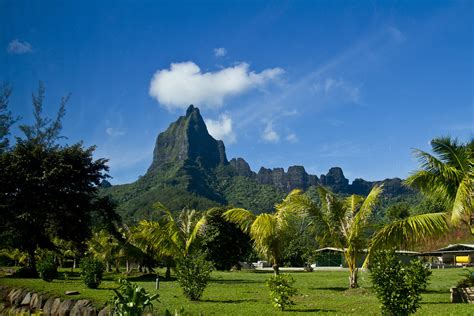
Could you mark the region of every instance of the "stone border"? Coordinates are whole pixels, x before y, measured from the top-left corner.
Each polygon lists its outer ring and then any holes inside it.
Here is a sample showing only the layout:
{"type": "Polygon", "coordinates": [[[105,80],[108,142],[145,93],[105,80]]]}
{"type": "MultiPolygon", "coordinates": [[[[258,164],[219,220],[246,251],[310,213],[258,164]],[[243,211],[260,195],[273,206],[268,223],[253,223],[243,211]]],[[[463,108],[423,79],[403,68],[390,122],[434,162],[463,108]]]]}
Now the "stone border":
{"type": "Polygon", "coordinates": [[[96,308],[90,300],[81,299],[81,300],[66,299],[55,297],[21,288],[15,288],[0,286],[0,301],[3,303],[3,307],[0,311],[0,315],[17,315],[23,313],[29,313],[42,312],[43,315],[48,316],[111,316],[112,312],[108,306],[100,310],[96,308]]]}

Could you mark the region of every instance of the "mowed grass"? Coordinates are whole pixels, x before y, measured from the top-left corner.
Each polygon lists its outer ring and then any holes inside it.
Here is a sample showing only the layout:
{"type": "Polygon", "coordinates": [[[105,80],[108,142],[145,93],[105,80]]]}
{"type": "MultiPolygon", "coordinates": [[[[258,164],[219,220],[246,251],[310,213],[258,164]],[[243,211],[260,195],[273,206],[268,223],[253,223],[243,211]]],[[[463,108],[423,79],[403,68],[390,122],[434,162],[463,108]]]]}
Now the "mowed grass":
{"type": "MultiPolygon", "coordinates": [[[[293,314],[293,313],[345,315],[349,314],[360,315],[375,315],[380,314],[378,301],[371,289],[370,276],[368,272],[360,272],[360,282],[361,288],[353,290],[347,290],[348,276],[347,271],[323,271],[291,273],[296,280],[295,285],[300,293],[294,298],[296,305],[289,310],[282,313],[274,309],[271,304],[265,282],[271,273],[240,271],[238,272],[213,272],[211,280],[200,301],[190,302],[184,296],[176,281],[161,281],[159,291],[161,301],[154,304],[156,314],[163,314],[166,308],[171,311],[183,307],[185,311],[193,315],[263,315],[293,314]]],[[[93,290],[85,288],[77,274],[66,280],[56,280],[50,283],[37,279],[20,279],[5,277],[0,279],[0,285],[29,288],[38,291],[64,296],[64,292],[68,290],[76,290],[81,293],[73,298],[86,298],[94,300],[98,306],[102,306],[114,296],[112,289],[117,287],[116,279],[123,276],[118,274],[107,274],[99,289],[93,290]]],[[[446,269],[433,271],[428,289],[423,295],[422,306],[417,314],[422,315],[474,315],[474,306],[467,304],[451,304],[449,288],[455,284],[463,275],[464,271],[460,269],[446,269]]],[[[146,288],[147,291],[155,293],[155,280],[137,275],[129,277],[130,281],[135,282],[146,288]]]]}

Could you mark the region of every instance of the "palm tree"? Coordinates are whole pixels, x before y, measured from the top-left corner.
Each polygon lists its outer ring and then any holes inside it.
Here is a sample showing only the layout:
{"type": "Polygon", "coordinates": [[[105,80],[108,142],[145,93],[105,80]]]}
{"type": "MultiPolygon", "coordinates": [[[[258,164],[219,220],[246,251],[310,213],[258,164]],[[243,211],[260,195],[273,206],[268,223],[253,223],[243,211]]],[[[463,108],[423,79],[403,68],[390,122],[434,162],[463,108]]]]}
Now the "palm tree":
{"type": "Polygon", "coordinates": [[[162,204],[158,202],[154,206],[155,209],[163,212],[165,216],[159,221],[148,221],[144,220],[139,223],[137,227],[133,230],[131,243],[135,245],[146,253],[153,253],[155,257],[164,261],[167,268],[166,277],[170,278],[170,269],[173,259],[176,259],[188,256],[196,242],[201,229],[206,224],[206,219],[205,215],[201,215],[195,210],[190,210],[186,209],[180,212],[179,216],[176,219],[171,212],[162,204]]]}
{"type": "Polygon", "coordinates": [[[316,227],[317,231],[318,240],[321,245],[333,246],[343,249],[343,254],[349,269],[349,284],[350,288],[357,288],[358,284],[357,279],[358,275],[357,258],[363,250],[366,244],[366,240],[363,235],[367,233],[370,224],[369,219],[382,191],[382,185],[375,185],[366,198],[355,194],[345,198],[339,198],[334,194],[320,185],[317,190],[321,201],[321,207],[319,207],[306,195],[300,194],[294,197],[291,207],[303,210],[313,216],[313,222],[316,227]]]}
{"type": "Polygon", "coordinates": [[[291,232],[293,231],[292,218],[300,212],[297,209],[289,207],[295,195],[301,194],[299,190],[294,190],[279,204],[275,205],[275,211],[273,214],[263,213],[255,216],[252,212],[242,208],[236,208],[226,211],[223,215],[227,221],[237,224],[244,232],[249,234],[253,241],[256,250],[271,261],[275,276],[279,274],[279,266],[283,249],[291,238],[291,232]]]}
{"type": "Polygon", "coordinates": [[[106,263],[106,271],[110,272],[111,265],[114,264],[117,272],[118,270],[121,249],[122,247],[119,241],[105,230],[101,230],[94,233],[87,243],[88,247],[88,252],[97,259],[98,259],[106,263]]]}
{"type": "Polygon", "coordinates": [[[444,201],[446,212],[416,215],[388,224],[375,235],[371,242],[370,253],[378,249],[404,245],[412,246],[424,240],[447,232],[454,226],[464,223],[468,224],[473,215],[472,206],[473,193],[474,139],[466,144],[459,143],[457,139],[444,137],[431,140],[431,145],[434,155],[418,149],[414,150],[414,154],[419,159],[421,168],[408,177],[405,183],[409,186],[419,190],[425,195],[439,198],[444,201]]]}

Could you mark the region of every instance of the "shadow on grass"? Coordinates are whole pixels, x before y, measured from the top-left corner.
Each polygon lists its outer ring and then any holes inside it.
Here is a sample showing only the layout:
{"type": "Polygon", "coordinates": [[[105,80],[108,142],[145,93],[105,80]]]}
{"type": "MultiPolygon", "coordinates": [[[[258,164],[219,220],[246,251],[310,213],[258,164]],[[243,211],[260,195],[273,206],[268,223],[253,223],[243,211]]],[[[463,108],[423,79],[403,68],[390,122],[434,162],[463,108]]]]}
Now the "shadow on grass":
{"type": "Polygon", "coordinates": [[[311,287],[308,289],[313,290],[331,291],[333,291],[342,292],[348,290],[348,287],[320,287],[322,288],[316,287],[311,287]]]}
{"type": "Polygon", "coordinates": [[[427,289],[422,292],[423,293],[427,293],[425,294],[434,293],[443,294],[450,293],[450,290],[448,289],[441,289],[435,290],[431,289],[427,289]]]}
{"type": "Polygon", "coordinates": [[[203,302],[217,303],[232,304],[236,304],[252,302],[256,302],[259,300],[253,299],[243,299],[231,300],[233,299],[225,300],[216,300],[208,299],[206,300],[200,300],[203,302]]]}
{"type": "Polygon", "coordinates": [[[322,313],[337,312],[334,310],[324,309],[320,309],[315,308],[311,309],[291,309],[285,310],[286,312],[301,313],[311,313],[324,312],[322,313]]]}
{"type": "MultiPolygon", "coordinates": [[[[156,282],[157,275],[155,274],[148,274],[144,275],[137,276],[131,277],[129,277],[126,279],[132,282],[145,282],[147,281],[152,282],[156,282]]],[[[160,283],[165,282],[169,282],[176,281],[176,279],[175,277],[171,277],[168,279],[160,275],[159,280],[160,283]]]]}
{"type": "Polygon", "coordinates": [[[263,283],[260,281],[254,280],[236,279],[212,279],[208,282],[212,283],[231,284],[239,284],[239,283],[243,284],[258,283],[263,283]]]}

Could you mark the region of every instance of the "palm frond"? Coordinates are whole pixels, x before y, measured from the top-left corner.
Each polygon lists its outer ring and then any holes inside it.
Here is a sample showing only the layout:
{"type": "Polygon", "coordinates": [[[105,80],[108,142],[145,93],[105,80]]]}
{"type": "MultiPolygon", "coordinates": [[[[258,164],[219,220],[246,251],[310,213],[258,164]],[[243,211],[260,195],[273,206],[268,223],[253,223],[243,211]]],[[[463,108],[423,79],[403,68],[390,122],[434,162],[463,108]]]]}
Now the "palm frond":
{"type": "Polygon", "coordinates": [[[400,220],[394,222],[386,225],[374,235],[369,244],[369,252],[380,249],[388,249],[394,247],[406,247],[415,245],[423,241],[445,233],[450,230],[447,220],[447,213],[441,212],[443,213],[431,213],[411,216],[407,218],[400,220]]]}
{"type": "Polygon", "coordinates": [[[255,215],[251,212],[247,210],[240,208],[234,208],[227,211],[223,214],[223,218],[228,221],[238,225],[242,230],[243,231],[248,233],[250,230],[250,228],[255,219],[255,215]]]}
{"type": "Polygon", "coordinates": [[[204,216],[202,216],[199,221],[195,224],[191,234],[188,237],[186,243],[186,253],[190,253],[189,252],[191,246],[197,238],[199,233],[201,232],[202,228],[206,225],[207,221],[206,217],[204,216]]]}
{"type": "Polygon", "coordinates": [[[470,216],[472,212],[472,197],[473,193],[472,188],[473,185],[471,177],[467,175],[460,184],[457,191],[453,205],[451,217],[453,224],[458,224],[461,220],[470,216]]]}

